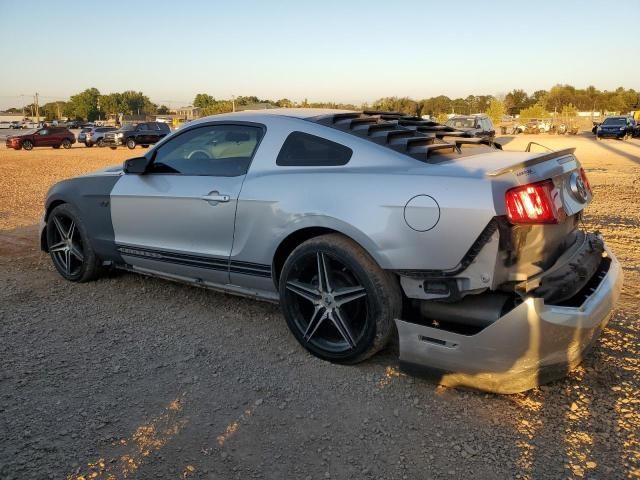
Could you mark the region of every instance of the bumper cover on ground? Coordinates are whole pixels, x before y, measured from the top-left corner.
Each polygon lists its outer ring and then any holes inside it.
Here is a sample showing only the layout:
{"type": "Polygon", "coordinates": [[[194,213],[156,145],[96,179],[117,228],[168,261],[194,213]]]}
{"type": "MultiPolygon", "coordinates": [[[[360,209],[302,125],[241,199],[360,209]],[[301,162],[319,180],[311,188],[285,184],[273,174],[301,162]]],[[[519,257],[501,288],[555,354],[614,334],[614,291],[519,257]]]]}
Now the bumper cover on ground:
{"type": "Polygon", "coordinates": [[[542,299],[531,297],[486,328],[474,335],[464,335],[401,320],[396,320],[400,342],[400,367],[414,374],[426,374],[447,386],[461,386],[499,393],[514,393],[525,391],[547,382],[564,376],[581,362],[584,355],[610,319],[622,287],[622,271],[619,263],[610,251],[606,251],[611,260],[608,272],[592,294],[578,307],[546,305],[542,299]]]}

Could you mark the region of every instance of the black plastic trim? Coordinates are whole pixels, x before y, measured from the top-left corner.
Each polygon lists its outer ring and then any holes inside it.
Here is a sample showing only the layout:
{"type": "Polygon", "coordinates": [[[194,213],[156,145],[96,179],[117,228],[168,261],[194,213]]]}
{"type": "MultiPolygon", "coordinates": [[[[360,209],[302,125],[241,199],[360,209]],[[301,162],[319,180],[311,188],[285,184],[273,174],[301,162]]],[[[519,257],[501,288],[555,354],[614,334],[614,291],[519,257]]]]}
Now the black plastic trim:
{"type": "Polygon", "coordinates": [[[269,278],[271,277],[271,266],[263,264],[231,260],[225,257],[211,257],[181,252],[175,252],[131,245],[119,244],[116,248],[120,254],[130,256],[186,266],[222,271],[269,278]]]}

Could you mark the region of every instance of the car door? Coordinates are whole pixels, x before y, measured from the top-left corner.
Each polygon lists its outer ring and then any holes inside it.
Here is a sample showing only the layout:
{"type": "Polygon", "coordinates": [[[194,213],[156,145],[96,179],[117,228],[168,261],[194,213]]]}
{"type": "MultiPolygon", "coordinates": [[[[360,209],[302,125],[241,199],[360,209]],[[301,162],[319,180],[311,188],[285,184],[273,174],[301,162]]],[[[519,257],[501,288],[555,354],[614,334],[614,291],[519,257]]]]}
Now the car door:
{"type": "Polygon", "coordinates": [[[255,124],[210,124],[185,130],[148,154],[150,164],[145,174],[123,174],[111,193],[111,212],[116,245],[125,262],[137,269],[207,284],[229,284],[229,259],[232,248],[236,207],[243,181],[263,132],[263,127],[255,124]]]}
{"type": "Polygon", "coordinates": [[[155,123],[149,123],[148,126],[148,135],[147,144],[153,144],[158,142],[161,134],[160,130],[157,124],[155,123]]]}
{"type": "Polygon", "coordinates": [[[33,142],[34,146],[53,146],[52,136],[50,130],[50,129],[45,128],[37,131],[33,137],[33,142]]]}

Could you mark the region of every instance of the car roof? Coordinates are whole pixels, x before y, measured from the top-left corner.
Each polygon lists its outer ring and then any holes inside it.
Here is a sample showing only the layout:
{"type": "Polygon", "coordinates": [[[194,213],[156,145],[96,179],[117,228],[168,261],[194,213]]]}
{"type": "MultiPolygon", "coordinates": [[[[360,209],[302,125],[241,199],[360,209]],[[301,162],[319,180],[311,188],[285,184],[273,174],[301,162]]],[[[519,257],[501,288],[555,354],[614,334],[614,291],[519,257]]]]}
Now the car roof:
{"type": "Polygon", "coordinates": [[[282,116],[300,119],[306,119],[326,115],[331,115],[341,113],[351,113],[355,111],[351,110],[331,109],[313,108],[276,108],[272,109],[250,110],[214,115],[202,118],[192,123],[201,123],[208,120],[215,120],[234,119],[241,120],[251,117],[255,119],[273,116],[282,116]]]}

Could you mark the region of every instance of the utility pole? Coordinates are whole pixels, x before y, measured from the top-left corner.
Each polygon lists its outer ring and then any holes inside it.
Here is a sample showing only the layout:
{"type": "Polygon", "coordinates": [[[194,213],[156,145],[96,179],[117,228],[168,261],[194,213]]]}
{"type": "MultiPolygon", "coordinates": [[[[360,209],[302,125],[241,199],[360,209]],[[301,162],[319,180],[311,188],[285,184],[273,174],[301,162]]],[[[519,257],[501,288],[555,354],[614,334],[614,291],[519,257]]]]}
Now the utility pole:
{"type": "Polygon", "coordinates": [[[39,106],[38,99],[39,95],[36,91],[35,96],[35,107],[36,111],[37,123],[40,123],[39,106]]]}
{"type": "Polygon", "coordinates": [[[235,95],[232,95],[232,111],[235,112],[235,95]]]}
{"type": "Polygon", "coordinates": [[[24,94],[21,94],[22,111],[22,116],[24,121],[25,116],[24,101],[24,94]]]}

